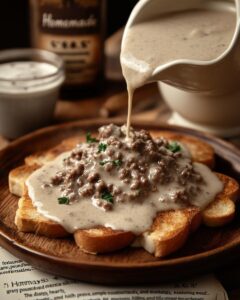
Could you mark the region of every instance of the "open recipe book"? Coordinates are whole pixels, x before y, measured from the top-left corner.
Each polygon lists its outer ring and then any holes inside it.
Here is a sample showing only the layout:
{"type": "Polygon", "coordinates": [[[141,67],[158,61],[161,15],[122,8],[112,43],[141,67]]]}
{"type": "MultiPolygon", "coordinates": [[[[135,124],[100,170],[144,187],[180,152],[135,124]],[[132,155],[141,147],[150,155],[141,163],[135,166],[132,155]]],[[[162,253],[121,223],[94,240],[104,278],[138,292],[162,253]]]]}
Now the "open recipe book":
{"type": "Polygon", "coordinates": [[[71,280],[44,273],[35,269],[31,266],[8,253],[7,251],[0,247],[0,300],[21,300],[25,299],[34,300],[56,300],[67,299],[98,300],[188,300],[227,300],[228,298],[225,290],[213,275],[209,275],[169,284],[149,286],[131,286],[113,287],[83,283],[75,280],[71,280]]]}

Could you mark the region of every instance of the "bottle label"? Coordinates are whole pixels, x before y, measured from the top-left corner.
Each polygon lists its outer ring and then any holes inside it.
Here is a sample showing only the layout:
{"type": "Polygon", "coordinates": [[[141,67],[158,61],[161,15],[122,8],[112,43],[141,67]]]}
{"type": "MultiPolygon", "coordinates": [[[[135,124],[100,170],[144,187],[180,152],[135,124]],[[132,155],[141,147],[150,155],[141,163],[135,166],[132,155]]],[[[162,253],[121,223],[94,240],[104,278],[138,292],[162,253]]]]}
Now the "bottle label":
{"type": "Polygon", "coordinates": [[[47,50],[52,51],[60,55],[65,60],[66,78],[65,85],[74,85],[91,83],[95,81],[98,74],[101,63],[102,42],[100,18],[100,7],[99,0],[51,0],[45,1],[40,1],[38,25],[40,33],[37,40],[37,47],[43,48],[47,50]]]}

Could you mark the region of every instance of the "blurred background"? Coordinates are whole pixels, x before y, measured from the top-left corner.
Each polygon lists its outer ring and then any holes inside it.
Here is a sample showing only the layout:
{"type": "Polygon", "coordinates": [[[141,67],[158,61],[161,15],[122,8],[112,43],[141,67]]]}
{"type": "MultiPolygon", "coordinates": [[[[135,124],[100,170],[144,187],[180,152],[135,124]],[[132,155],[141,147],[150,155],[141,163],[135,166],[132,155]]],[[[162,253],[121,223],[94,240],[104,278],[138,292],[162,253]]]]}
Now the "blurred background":
{"type": "MultiPolygon", "coordinates": [[[[0,45],[0,49],[14,48],[21,47],[26,47],[30,46],[30,35],[29,8],[29,4],[28,0],[8,0],[6,1],[1,1],[0,18],[0,34],[1,38],[0,45]]],[[[129,0],[121,1],[111,0],[107,0],[107,30],[106,35],[109,36],[119,28],[125,24],[131,11],[137,0],[129,0]]]]}

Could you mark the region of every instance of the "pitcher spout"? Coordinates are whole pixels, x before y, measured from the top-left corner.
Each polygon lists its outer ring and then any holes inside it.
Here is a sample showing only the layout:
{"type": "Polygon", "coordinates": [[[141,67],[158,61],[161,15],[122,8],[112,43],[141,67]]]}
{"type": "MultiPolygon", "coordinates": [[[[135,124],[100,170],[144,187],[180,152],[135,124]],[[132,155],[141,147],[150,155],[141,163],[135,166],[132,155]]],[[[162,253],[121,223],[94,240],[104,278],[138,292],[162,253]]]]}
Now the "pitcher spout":
{"type": "MultiPolygon", "coordinates": [[[[159,19],[176,13],[175,20],[178,13],[189,11],[190,12],[198,10],[211,11],[225,11],[230,13],[234,24],[234,28],[222,52],[218,53],[216,57],[205,58],[204,56],[200,59],[185,56],[179,57],[173,56],[173,59],[161,64],[154,69],[150,75],[148,71],[146,82],[161,81],[184,90],[216,95],[219,94],[225,94],[229,92],[238,89],[240,78],[240,24],[239,20],[240,16],[240,0],[190,0],[140,0],[134,9],[129,19],[123,36],[122,47],[123,49],[127,39],[128,32],[131,28],[140,24],[145,24],[150,20],[159,19]]],[[[199,38],[199,43],[203,43],[208,39],[204,36],[209,33],[209,28],[205,27],[196,32],[194,28],[190,34],[204,35],[199,38]]],[[[169,44],[163,46],[171,48],[171,41],[169,44]]],[[[159,45],[160,50],[163,45],[159,45]]],[[[205,51],[203,44],[202,49],[205,51]]],[[[166,30],[166,35],[169,33],[166,30]]],[[[215,29],[213,27],[213,34],[215,29]]]]}

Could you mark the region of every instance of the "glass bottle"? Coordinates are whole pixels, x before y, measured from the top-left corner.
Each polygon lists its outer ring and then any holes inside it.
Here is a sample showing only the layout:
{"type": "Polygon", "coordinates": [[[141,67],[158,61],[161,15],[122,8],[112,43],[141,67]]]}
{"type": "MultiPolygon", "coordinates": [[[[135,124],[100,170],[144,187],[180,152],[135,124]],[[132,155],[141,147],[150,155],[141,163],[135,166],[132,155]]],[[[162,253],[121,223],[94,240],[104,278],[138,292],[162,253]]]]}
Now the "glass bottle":
{"type": "Polygon", "coordinates": [[[33,47],[53,51],[62,57],[65,63],[66,79],[63,86],[62,93],[63,98],[71,99],[72,98],[79,98],[83,96],[97,92],[102,85],[104,73],[104,43],[105,21],[105,0],[30,0],[31,41],[33,47]]]}

